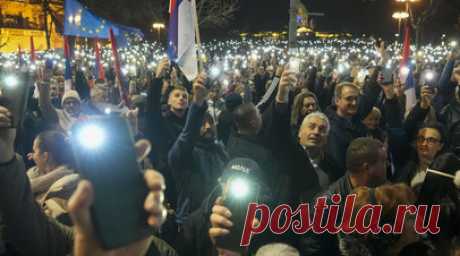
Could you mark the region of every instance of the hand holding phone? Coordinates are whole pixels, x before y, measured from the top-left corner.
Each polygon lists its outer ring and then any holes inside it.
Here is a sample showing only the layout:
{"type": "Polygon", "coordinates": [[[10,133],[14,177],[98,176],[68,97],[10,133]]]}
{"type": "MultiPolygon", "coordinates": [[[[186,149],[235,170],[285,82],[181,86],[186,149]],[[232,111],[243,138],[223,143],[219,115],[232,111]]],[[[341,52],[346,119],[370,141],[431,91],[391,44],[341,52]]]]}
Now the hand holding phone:
{"type": "Polygon", "coordinates": [[[156,72],[155,74],[156,78],[163,78],[168,75],[169,72],[170,74],[170,63],[169,59],[165,58],[158,63],[156,70],[156,72]]]}
{"type": "Polygon", "coordinates": [[[297,74],[300,73],[300,60],[297,58],[292,57],[289,62],[288,67],[288,71],[292,72],[297,74]]]}
{"type": "MultiPolygon", "coordinates": [[[[79,238],[74,240],[74,245],[76,256],[83,255],[139,255],[147,250],[150,245],[150,239],[146,238],[129,244],[123,247],[108,251],[101,247],[99,242],[95,240],[94,231],[94,225],[93,221],[90,217],[90,208],[94,203],[94,187],[89,181],[81,181],[76,190],[69,201],[68,208],[74,224],[75,230],[75,236],[79,238]]],[[[149,170],[145,172],[144,178],[149,188],[149,194],[145,200],[145,210],[150,214],[146,221],[152,226],[158,228],[162,225],[166,217],[166,210],[163,204],[165,184],[163,176],[159,173],[153,170],[149,170]]]]}
{"type": "Polygon", "coordinates": [[[393,82],[393,71],[390,69],[384,68],[381,72],[381,77],[379,78],[382,85],[386,85],[394,83],[393,82]]]}
{"type": "Polygon", "coordinates": [[[91,216],[94,226],[96,236],[104,249],[119,248],[148,237],[153,230],[146,222],[147,214],[144,209],[144,200],[148,194],[148,189],[143,179],[140,167],[137,160],[137,154],[134,145],[133,136],[128,125],[128,121],[120,117],[108,116],[102,116],[78,123],[72,129],[70,139],[77,165],[77,169],[83,178],[91,182],[94,189],[94,203],[91,208],[91,216]]]}
{"type": "MultiPolygon", "coordinates": [[[[221,224],[228,232],[225,236],[218,236],[214,237],[216,247],[242,253],[246,248],[241,247],[240,244],[246,217],[247,210],[249,203],[256,202],[258,201],[260,187],[243,176],[230,177],[220,200],[213,208],[213,215],[211,215],[211,222],[219,217],[215,215],[224,214],[224,220],[221,224]],[[227,225],[231,223],[233,225],[227,225]]],[[[221,225],[215,221],[214,221],[214,227],[221,225]]]]}
{"type": "Polygon", "coordinates": [[[0,85],[1,95],[0,103],[9,109],[12,114],[13,121],[12,124],[12,128],[17,128],[22,126],[23,119],[27,108],[28,98],[30,90],[30,86],[31,82],[30,76],[25,72],[18,73],[11,73],[7,75],[0,81],[0,85]]]}

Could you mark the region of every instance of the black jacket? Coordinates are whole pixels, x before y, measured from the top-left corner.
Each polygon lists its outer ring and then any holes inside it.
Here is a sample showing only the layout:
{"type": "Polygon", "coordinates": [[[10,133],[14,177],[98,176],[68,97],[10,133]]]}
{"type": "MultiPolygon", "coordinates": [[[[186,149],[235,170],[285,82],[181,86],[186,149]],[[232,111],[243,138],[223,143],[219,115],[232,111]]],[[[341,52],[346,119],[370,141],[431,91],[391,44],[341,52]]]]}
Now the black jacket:
{"type": "Polygon", "coordinates": [[[443,108],[439,115],[439,118],[442,123],[450,130],[453,125],[454,124],[459,121],[460,121],[460,102],[455,97],[448,105],[443,108]]]}
{"type": "Polygon", "coordinates": [[[264,73],[262,76],[258,74],[257,73],[254,77],[255,93],[255,102],[259,102],[262,98],[266,91],[266,84],[268,80],[268,76],[264,73]]]}
{"type": "Polygon", "coordinates": [[[174,208],[176,204],[175,199],[177,198],[176,187],[173,176],[168,164],[168,153],[173,144],[185,125],[186,117],[180,118],[174,114],[165,106],[161,104],[161,99],[162,79],[155,78],[151,81],[148,93],[146,107],[145,134],[147,139],[151,140],[152,146],[152,150],[149,156],[150,159],[154,165],[154,167],[164,175],[167,189],[166,194],[167,200],[174,208]]]}
{"type": "Polygon", "coordinates": [[[364,86],[364,93],[359,98],[358,110],[355,116],[351,119],[346,119],[337,115],[335,106],[330,106],[325,112],[329,119],[331,126],[327,147],[327,151],[344,172],[345,174],[345,162],[346,152],[349,145],[355,138],[367,136],[367,128],[362,124],[362,120],[366,117],[376,103],[381,90],[379,85],[373,80],[364,86]]]}
{"type": "Polygon", "coordinates": [[[296,203],[302,194],[310,197],[319,191],[318,178],[302,147],[298,143],[294,143],[290,136],[289,117],[288,111],[285,107],[274,102],[263,114],[263,127],[261,132],[256,136],[251,136],[236,134],[232,134],[227,145],[227,150],[231,158],[240,157],[244,157],[252,159],[258,163],[264,173],[261,178],[266,185],[271,188],[273,193],[281,203],[296,203]]]}
{"type": "Polygon", "coordinates": [[[225,165],[228,160],[228,156],[224,149],[223,145],[212,141],[205,141],[200,138],[200,131],[207,108],[206,104],[200,107],[193,102],[188,113],[186,125],[169,152],[169,164],[171,168],[178,195],[176,215],[177,214],[179,224],[193,211],[199,207],[201,203],[209,194],[216,185],[225,165]]]}
{"type": "Polygon", "coordinates": [[[325,112],[328,117],[331,125],[327,145],[327,152],[337,164],[342,172],[341,175],[345,174],[346,167],[345,162],[346,152],[349,145],[354,139],[367,136],[368,132],[366,127],[361,123],[361,120],[350,120],[340,117],[336,113],[336,107],[331,107],[325,112]]]}
{"type": "Polygon", "coordinates": [[[185,125],[186,118],[185,116],[181,118],[174,114],[161,104],[161,99],[162,79],[154,78],[151,82],[148,93],[146,108],[146,133],[147,137],[152,143],[152,159],[157,168],[161,169],[167,166],[167,158],[169,150],[172,146],[185,125]]]}
{"type": "MultiPolygon", "coordinates": [[[[338,241],[337,236],[326,233],[319,235],[311,232],[306,234],[299,239],[299,243],[300,251],[301,255],[309,256],[318,255],[341,255],[338,245],[338,241]]],[[[347,195],[351,194],[353,188],[349,176],[346,174],[328,187],[328,189],[316,196],[315,199],[310,201],[310,218],[313,218],[313,213],[314,211],[312,207],[315,203],[317,198],[326,196],[330,205],[330,197],[334,194],[340,194],[342,199],[341,203],[343,204],[347,195]]],[[[328,216],[326,209],[323,216],[328,216]]],[[[341,218],[341,213],[339,213],[338,220],[342,219],[341,218]]],[[[324,222],[327,217],[323,217],[324,222]]]]}

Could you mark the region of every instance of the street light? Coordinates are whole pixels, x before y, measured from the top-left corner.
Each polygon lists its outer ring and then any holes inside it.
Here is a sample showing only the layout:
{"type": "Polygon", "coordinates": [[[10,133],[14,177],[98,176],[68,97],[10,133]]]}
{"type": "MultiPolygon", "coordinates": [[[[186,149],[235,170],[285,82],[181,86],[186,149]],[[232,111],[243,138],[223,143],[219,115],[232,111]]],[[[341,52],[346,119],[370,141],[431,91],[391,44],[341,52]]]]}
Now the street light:
{"type": "MultiPolygon", "coordinates": [[[[404,19],[410,18],[409,17],[409,13],[407,12],[397,12],[393,13],[392,17],[393,19],[397,19],[398,21],[398,34],[400,34],[401,21],[404,19]]],[[[397,0],[400,1],[402,0],[397,0]]]]}
{"type": "Polygon", "coordinates": [[[165,28],[165,25],[162,23],[153,23],[153,25],[152,25],[154,29],[156,29],[158,32],[158,40],[161,41],[161,30],[165,28]]]}

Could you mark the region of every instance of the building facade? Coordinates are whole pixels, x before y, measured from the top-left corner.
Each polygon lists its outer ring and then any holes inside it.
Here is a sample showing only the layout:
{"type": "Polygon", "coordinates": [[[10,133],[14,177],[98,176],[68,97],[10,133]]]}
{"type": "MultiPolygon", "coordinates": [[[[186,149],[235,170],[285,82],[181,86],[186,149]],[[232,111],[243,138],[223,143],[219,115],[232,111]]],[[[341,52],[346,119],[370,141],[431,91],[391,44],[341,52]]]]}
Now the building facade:
{"type": "Polygon", "coordinates": [[[63,28],[63,21],[64,13],[63,0],[0,0],[0,52],[15,52],[20,47],[27,52],[30,48],[30,37],[33,37],[35,49],[39,51],[47,49],[47,42],[45,28],[47,25],[50,37],[50,48],[63,48],[63,39],[61,35],[63,28]]]}

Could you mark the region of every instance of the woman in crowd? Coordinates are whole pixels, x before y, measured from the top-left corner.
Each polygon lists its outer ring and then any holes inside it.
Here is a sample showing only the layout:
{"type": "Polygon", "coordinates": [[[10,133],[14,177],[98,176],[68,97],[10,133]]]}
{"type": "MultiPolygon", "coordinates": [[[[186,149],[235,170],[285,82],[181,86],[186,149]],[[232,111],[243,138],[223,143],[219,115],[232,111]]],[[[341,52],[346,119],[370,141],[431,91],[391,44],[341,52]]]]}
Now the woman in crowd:
{"type": "Polygon", "coordinates": [[[78,180],[78,175],[74,173],[74,162],[71,147],[68,143],[66,135],[57,131],[46,131],[39,134],[34,141],[33,148],[33,152],[28,155],[30,159],[34,161],[36,165],[26,172],[30,182],[32,192],[37,202],[41,204],[47,214],[52,217],[62,220],[63,222],[67,222],[67,201],[76,187],[78,180]]]}
{"type": "Polygon", "coordinates": [[[315,94],[308,91],[304,91],[297,95],[294,100],[292,107],[291,118],[291,129],[293,137],[297,139],[299,130],[303,120],[309,114],[319,110],[319,104],[315,94]]]}

